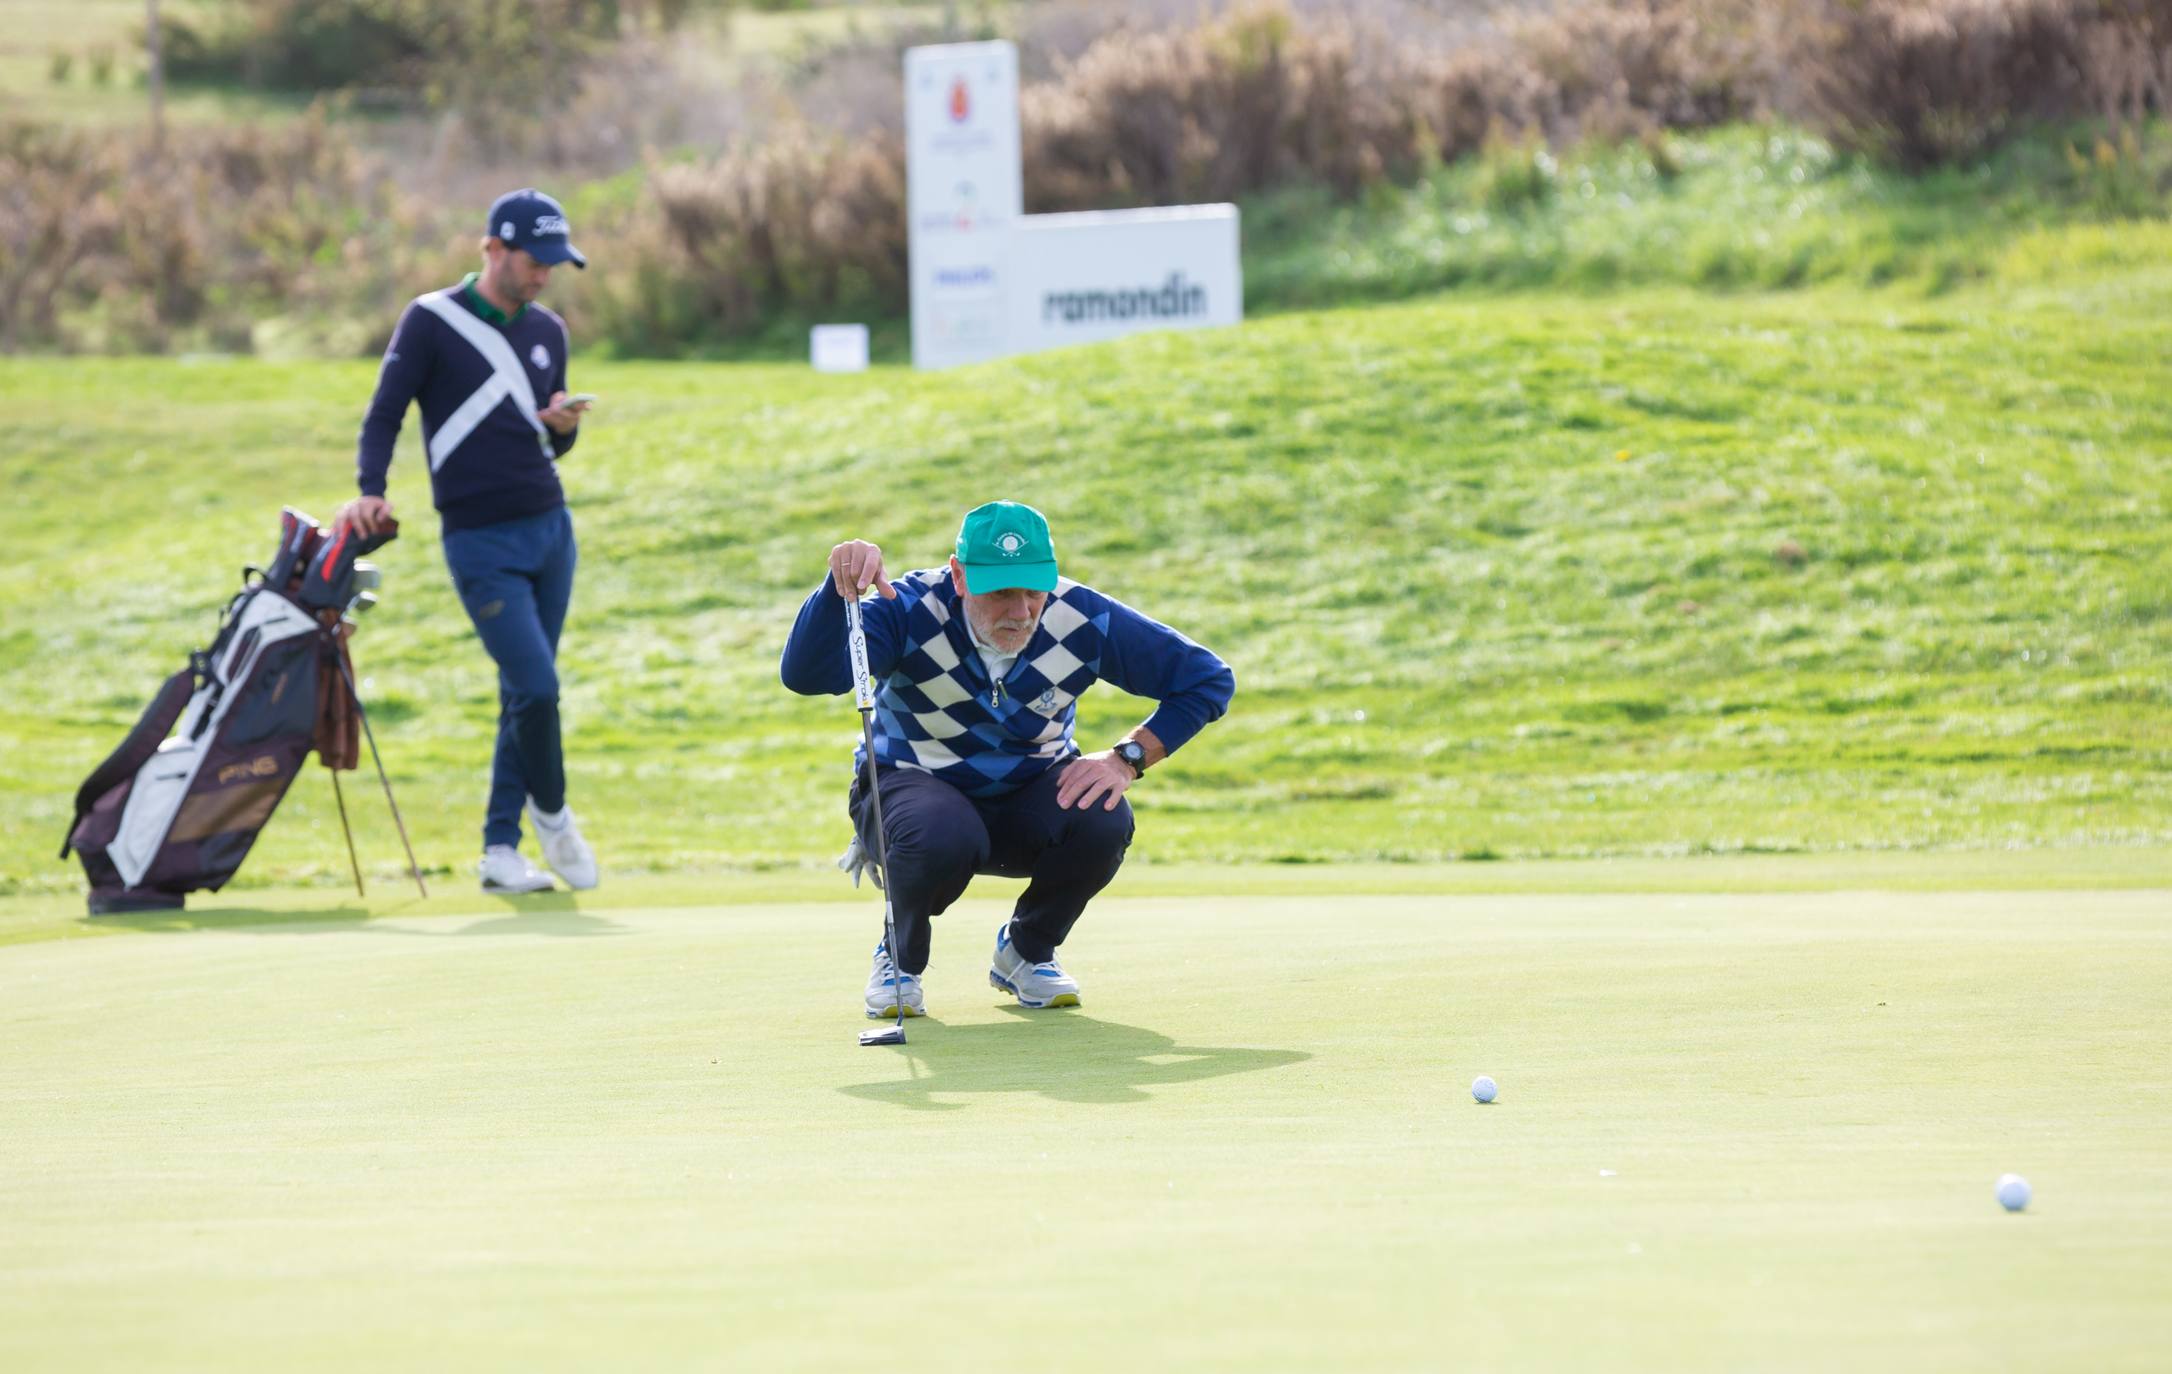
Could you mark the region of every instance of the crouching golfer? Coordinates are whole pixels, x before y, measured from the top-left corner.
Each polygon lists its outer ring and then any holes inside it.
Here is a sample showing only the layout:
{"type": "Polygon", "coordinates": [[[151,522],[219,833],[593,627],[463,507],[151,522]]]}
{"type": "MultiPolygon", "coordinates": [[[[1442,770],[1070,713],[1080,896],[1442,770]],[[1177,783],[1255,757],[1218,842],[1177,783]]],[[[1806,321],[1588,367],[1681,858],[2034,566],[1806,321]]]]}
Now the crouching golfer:
{"type": "Polygon", "coordinates": [[[549,865],[574,889],[597,886],[597,861],[566,806],[555,654],[571,594],[576,561],[576,539],[554,463],[574,446],[585,400],[566,396],[567,332],[560,317],[534,302],[559,263],[585,267],[557,202],[532,188],[503,195],[491,207],[480,270],[453,287],[417,297],[399,319],[359,438],[357,470],[361,495],[341,508],[336,524],[372,533],[391,512],[385,480],[406,409],[418,401],[445,559],[468,615],[499,670],[500,705],[480,867],[482,886],[488,892],[533,892],[553,886],[519,851],[523,802],[549,865]]]}
{"type": "MultiPolygon", "coordinates": [[[[879,687],[873,719],[889,890],[901,951],[878,943],[865,993],[867,1015],[926,1014],[921,978],[930,958],[930,918],[950,907],[977,873],[1030,879],[1008,923],[997,932],[989,981],[1028,1008],[1076,1006],[1081,989],[1055,957],[1088,902],[1114,878],[1134,832],[1125,793],[1142,774],[1224,713],[1234,691],[1233,674],[1214,653],[1098,591],[1060,577],[1047,522],[1032,507],[1000,500],[966,514],[949,564],[887,580],[880,548],[855,540],[832,548],[827,578],[802,606],[781,658],[784,685],[807,696],[851,692],[845,601],[874,586],[881,595],[863,609],[870,669],[879,687]],[[1083,754],[1073,740],[1076,697],[1100,679],[1160,704],[1150,718],[1109,749],[1083,754]]],[[[857,761],[848,806],[860,846],[875,853],[863,761],[857,761]]]]}

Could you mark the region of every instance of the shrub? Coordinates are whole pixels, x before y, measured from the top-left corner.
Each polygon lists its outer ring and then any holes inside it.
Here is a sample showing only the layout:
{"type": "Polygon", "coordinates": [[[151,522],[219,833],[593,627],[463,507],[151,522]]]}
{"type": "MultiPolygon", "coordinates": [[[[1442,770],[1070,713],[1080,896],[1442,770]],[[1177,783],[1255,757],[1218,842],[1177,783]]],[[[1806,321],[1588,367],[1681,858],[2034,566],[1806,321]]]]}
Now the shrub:
{"type": "Polygon", "coordinates": [[[1413,113],[1387,63],[1368,63],[1355,29],[1343,22],[1301,29],[1282,7],[1253,4],[1190,30],[1140,33],[1126,28],[1097,41],[1053,79],[1022,92],[1022,134],[1030,211],[1227,200],[1288,180],[1317,179],[1344,191],[1414,170],[1422,143],[1413,113]]]}
{"type": "Polygon", "coordinates": [[[162,148],[132,137],[67,132],[38,124],[0,126],[0,349],[160,350],[184,345],[247,350],[260,320],[282,316],[331,324],[348,352],[382,341],[398,304],[459,260],[439,218],[409,199],[320,112],[282,128],[171,129],[162,148]],[[382,318],[374,335],[352,333],[352,323],[366,315],[382,318]]]}
{"type": "Polygon", "coordinates": [[[1475,187],[1478,202],[1494,212],[1512,212],[1541,205],[1553,192],[1559,167],[1543,142],[1533,137],[1514,139],[1498,136],[1481,149],[1475,187]]]}
{"type": "Polygon", "coordinates": [[[2172,84],[2172,0],[1793,0],[1777,14],[1768,43],[1777,103],[1845,147],[1912,170],[1978,156],[2030,121],[2098,116],[2122,122],[2165,107],[2172,84]]]}
{"type": "Polygon", "coordinates": [[[1556,141],[1622,141],[1664,128],[1703,128],[1744,117],[1761,107],[1752,40],[1747,23],[1724,2],[1684,3],[1680,0],[1620,1],[1577,7],[1526,22],[1516,30],[1517,49],[1533,71],[1544,128],[1556,141]]]}
{"type": "Polygon", "coordinates": [[[632,0],[237,0],[201,29],[178,17],[168,21],[168,71],[174,80],[228,83],[299,92],[360,92],[382,101],[462,110],[477,120],[515,121],[564,101],[572,74],[623,34],[647,27],[669,29],[686,11],[684,0],[639,5],[632,0]]]}
{"type": "Polygon", "coordinates": [[[670,354],[754,332],[772,315],[829,312],[893,314],[904,308],[907,277],[903,156],[894,136],[884,134],[853,142],[802,135],[741,148],[710,163],[654,166],[631,213],[608,217],[583,234],[612,269],[570,281],[561,299],[584,331],[632,355],[670,354]]]}

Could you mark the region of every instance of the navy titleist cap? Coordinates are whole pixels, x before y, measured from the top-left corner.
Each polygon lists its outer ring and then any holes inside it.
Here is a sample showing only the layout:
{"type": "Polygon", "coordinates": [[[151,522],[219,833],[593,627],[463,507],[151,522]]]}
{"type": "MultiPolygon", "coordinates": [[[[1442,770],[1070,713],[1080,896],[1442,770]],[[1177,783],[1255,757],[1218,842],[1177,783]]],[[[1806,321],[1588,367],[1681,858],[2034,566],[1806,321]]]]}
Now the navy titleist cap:
{"type": "Polygon", "coordinates": [[[487,233],[512,247],[525,250],[540,263],[553,265],[570,261],[578,268],[586,268],[586,257],[570,243],[570,232],[561,206],[555,199],[533,188],[523,188],[498,197],[490,209],[487,233]]]}

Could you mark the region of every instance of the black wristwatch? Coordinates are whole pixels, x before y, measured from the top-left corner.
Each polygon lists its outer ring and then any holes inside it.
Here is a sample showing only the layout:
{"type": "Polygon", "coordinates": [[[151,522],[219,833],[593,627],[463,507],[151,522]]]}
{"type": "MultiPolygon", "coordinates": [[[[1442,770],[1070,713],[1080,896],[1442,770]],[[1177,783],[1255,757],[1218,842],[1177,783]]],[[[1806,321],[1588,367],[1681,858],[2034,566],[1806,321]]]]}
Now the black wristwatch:
{"type": "Polygon", "coordinates": [[[1146,766],[1144,746],[1138,741],[1133,739],[1123,741],[1115,745],[1111,752],[1133,770],[1135,779],[1143,775],[1146,766]]]}

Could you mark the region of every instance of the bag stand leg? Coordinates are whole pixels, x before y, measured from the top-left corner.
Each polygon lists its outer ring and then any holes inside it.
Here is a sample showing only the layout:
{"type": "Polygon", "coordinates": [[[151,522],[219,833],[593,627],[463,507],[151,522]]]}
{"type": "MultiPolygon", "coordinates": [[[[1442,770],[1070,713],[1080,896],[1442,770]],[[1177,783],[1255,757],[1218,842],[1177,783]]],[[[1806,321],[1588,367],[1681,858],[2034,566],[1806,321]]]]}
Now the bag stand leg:
{"type": "Polygon", "coordinates": [[[413,876],[424,899],[427,900],[428,894],[406,830],[395,800],[374,737],[374,733],[345,659],[341,656],[338,660],[341,675],[362,726],[392,814],[398,828],[413,876]]]}
{"type": "Polygon", "coordinates": [[[328,769],[334,790],[350,860],[350,864],[359,897],[366,897],[346,808],[336,769],[328,769]]]}

